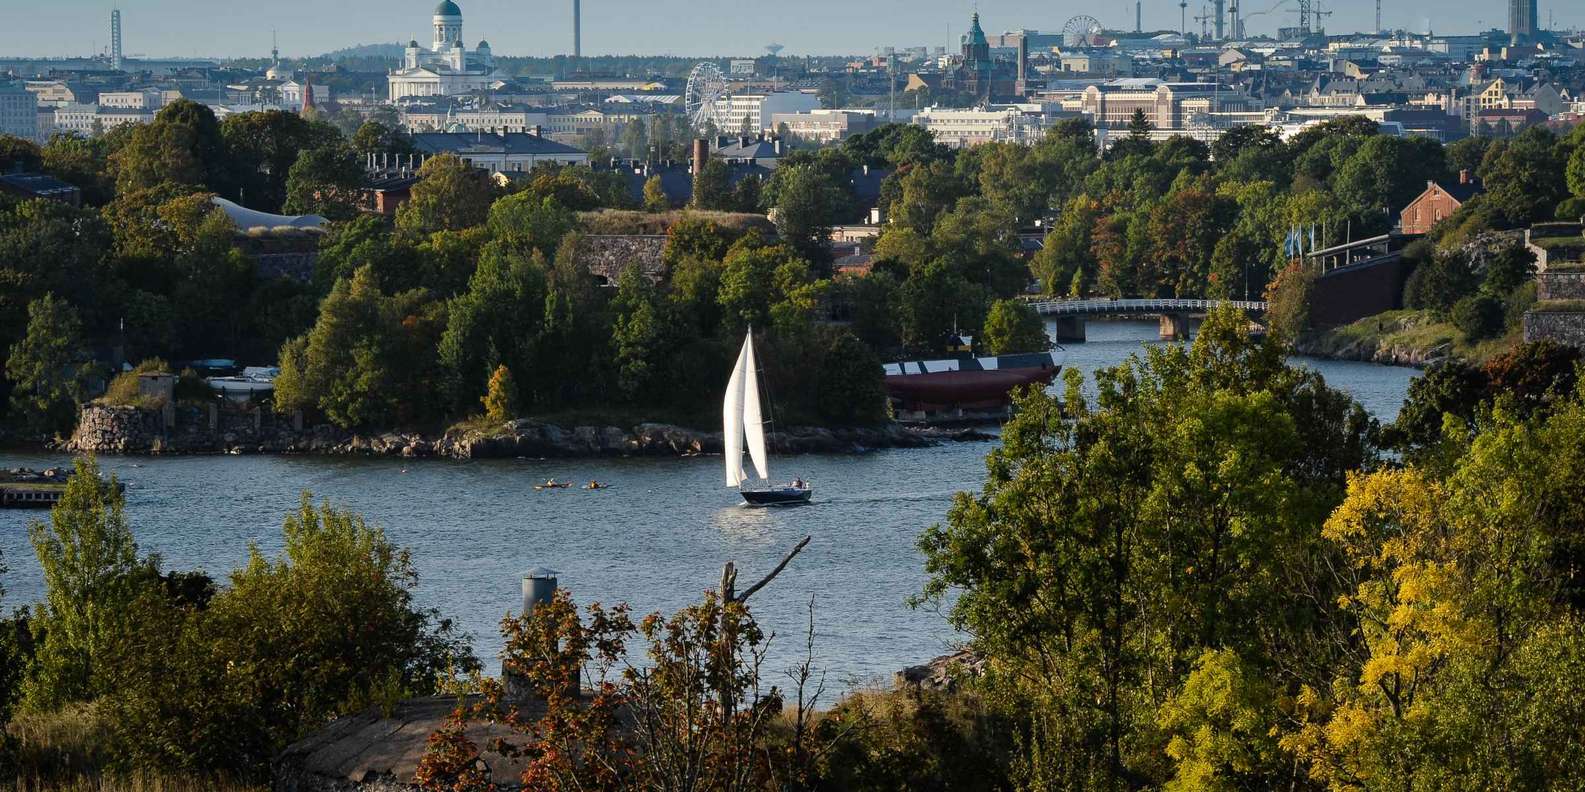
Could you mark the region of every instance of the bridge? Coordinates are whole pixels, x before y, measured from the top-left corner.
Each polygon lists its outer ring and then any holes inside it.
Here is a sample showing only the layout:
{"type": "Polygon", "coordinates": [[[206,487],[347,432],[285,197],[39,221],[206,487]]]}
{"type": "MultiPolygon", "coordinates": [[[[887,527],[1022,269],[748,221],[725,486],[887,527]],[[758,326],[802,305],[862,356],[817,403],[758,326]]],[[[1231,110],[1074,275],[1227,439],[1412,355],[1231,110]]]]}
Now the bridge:
{"type": "Polygon", "coordinates": [[[1057,341],[1085,341],[1085,318],[1093,317],[1160,316],[1160,337],[1164,340],[1177,340],[1189,337],[1189,317],[1205,314],[1226,304],[1247,313],[1265,313],[1268,303],[1261,301],[1187,299],[1083,299],[1079,300],[1040,301],[1028,303],[1041,315],[1056,318],[1057,341]]]}

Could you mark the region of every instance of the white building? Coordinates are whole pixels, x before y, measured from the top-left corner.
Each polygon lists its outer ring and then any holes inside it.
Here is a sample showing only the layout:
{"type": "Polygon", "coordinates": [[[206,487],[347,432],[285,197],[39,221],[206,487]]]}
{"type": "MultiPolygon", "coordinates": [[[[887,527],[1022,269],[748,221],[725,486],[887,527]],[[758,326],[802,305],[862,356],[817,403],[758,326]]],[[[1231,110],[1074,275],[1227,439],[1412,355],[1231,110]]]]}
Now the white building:
{"type": "Polygon", "coordinates": [[[743,129],[746,118],[749,132],[755,134],[774,131],[773,116],[779,113],[802,113],[820,108],[818,96],[809,93],[786,91],[770,93],[747,93],[726,95],[716,101],[715,116],[721,132],[736,133],[743,129]]]}
{"type": "Polygon", "coordinates": [[[536,135],[517,133],[488,135],[480,133],[420,133],[410,136],[415,149],[423,155],[452,154],[460,158],[473,167],[499,173],[529,172],[539,163],[550,162],[565,165],[588,164],[587,152],[536,135]]]}
{"type": "Polygon", "coordinates": [[[432,19],[432,42],[428,50],[420,47],[416,40],[411,41],[405,51],[403,66],[388,75],[389,100],[396,101],[407,97],[452,96],[487,90],[495,86],[496,82],[493,58],[488,43],[481,40],[474,51],[469,52],[462,42],[462,17],[460,8],[451,0],[442,0],[435,10],[432,19]]]}
{"type": "Polygon", "coordinates": [[[37,100],[34,94],[18,83],[0,83],[0,134],[9,135],[33,141],[37,136],[37,100]]]}
{"type": "Polygon", "coordinates": [[[991,142],[1011,142],[1032,144],[1043,138],[1047,127],[1056,117],[1045,104],[1011,104],[965,109],[930,107],[920,111],[912,118],[912,123],[922,127],[931,133],[937,142],[956,149],[991,142]]]}
{"type": "Polygon", "coordinates": [[[165,104],[163,91],[151,90],[141,90],[110,92],[100,92],[97,97],[97,104],[101,107],[146,110],[158,110],[165,104]]]}
{"type": "Polygon", "coordinates": [[[876,110],[816,109],[801,113],[777,113],[772,116],[771,128],[780,132],[785,124],[787,134],[799,140],[824,144],[840,141],[872,130],[882,123],[876,110]]]}
{"type": "Polygon", "coordinates": [[[54,111],[52,133],[71,133],[86,136],[102,133],[123,125],[149,123],[154,119],[155,111],[150,109],[119,107],[105,107],[92,104],[72,104],[56,105],[54,111]]]}

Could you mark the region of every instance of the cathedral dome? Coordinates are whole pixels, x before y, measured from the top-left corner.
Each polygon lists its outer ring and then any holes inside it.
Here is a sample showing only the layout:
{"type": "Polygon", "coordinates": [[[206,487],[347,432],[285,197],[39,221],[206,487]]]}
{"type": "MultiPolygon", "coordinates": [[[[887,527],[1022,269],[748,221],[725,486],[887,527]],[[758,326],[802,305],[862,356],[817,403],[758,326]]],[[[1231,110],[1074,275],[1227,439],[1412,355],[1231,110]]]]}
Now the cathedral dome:
{"type": "Polygon", "coordinates": [[[460,7],[450,0],[442,0],[436,7],[434,11],[434,16],[454,16],[461,17],[461,12],[460,7]]]}

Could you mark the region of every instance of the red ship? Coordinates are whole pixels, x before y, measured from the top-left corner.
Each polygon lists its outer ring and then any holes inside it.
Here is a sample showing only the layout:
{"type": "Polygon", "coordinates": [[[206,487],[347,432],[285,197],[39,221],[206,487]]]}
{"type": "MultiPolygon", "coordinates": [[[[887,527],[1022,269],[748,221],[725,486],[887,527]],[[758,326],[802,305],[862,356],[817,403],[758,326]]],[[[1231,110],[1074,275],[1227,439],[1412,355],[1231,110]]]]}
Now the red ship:
{"type": "Polygon", "coordinates": [[[1052,353],[1046,352],[958,359],[899,361],[885,364],[885,385],[895,416],[902,422],[927,422],[949,420],[992,420],[1006,417],[1011,405],[1011,390],[1035,383],[1050,385],[1061,369],[1052,353]]]}

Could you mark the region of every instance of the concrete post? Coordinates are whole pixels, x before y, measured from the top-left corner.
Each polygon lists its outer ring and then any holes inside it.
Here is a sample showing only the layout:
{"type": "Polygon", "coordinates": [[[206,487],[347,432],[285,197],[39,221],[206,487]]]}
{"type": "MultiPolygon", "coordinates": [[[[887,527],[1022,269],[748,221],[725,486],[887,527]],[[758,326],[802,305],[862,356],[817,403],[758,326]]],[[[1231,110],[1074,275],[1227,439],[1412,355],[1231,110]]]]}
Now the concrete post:
{"type": "Polygon", "coordinates": [[[1081,316],[1060,316],[1055,319],[1054,326],[1057,343],[1078,342],[1083,342],[1087,340],[1086,333],[1086,320],[1081,316]]]}
{"type": "Polygon", "coordinates": [[[1184,314],[1161,314],[1159,325],[1159,336],[1161,340],[1172,341],[1187,340],[1191,334],[1190,318],[1184,314]]]}

